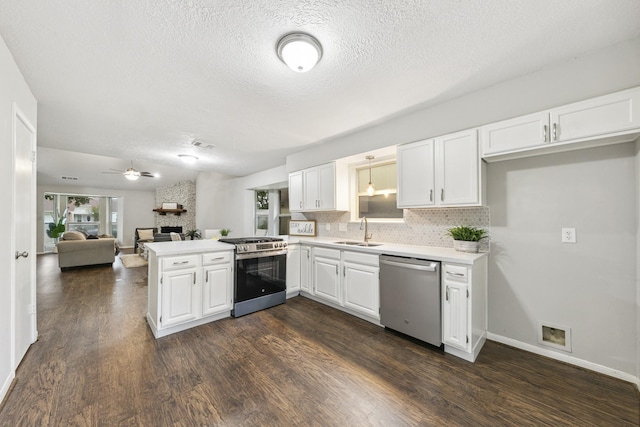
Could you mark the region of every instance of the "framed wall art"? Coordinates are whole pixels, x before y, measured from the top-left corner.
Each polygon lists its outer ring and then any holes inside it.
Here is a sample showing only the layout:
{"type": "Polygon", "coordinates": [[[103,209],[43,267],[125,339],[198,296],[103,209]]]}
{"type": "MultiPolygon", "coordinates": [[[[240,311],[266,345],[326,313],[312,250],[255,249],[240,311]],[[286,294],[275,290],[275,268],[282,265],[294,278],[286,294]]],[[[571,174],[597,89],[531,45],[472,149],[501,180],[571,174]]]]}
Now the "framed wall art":
{"type": "Polygon", "coordinates": [[[291,220],[289,224],[289,235],[315,237],[316,235],[316,220],[291,220]]]}

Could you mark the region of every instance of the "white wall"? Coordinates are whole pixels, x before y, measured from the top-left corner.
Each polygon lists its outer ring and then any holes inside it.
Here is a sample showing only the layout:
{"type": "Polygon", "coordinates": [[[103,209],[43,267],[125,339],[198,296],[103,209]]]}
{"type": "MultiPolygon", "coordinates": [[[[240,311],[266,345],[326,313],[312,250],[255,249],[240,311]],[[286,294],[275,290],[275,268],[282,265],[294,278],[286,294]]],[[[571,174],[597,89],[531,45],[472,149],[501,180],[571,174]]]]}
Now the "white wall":
{"type": "MultiPolygon", "coordinates": [[[[0,191],[7,199],[12,193],[13,178],[12,125],[12,103],[16,102],[19,107],[33,126],[37,126],[37,102],[26,83],[2,38],[0,38],[0,191]]],[[[0,318],[0,402],[4,398],[10,385],[15,373],[12,363],[13,346],[11,333],[14,326],[11,318],[12,308],[12,272],[14,265],[14,258],[12,252],[12,244],[9,238],[3,238],[0,247],[0,318]]],[[[5,233],[13,228],[12,209],[0,209],[0,223],[4,225],[5,233]]],[[[4,206],[13,206],[14,201],[12,200],[4,206]]],[[[35,267],[35,256],[32,260],[35,267]]]]}
{"type": "Polygon", "coordinates": [[[342,135],[287,157],[287,171],[293,171],[374,149],[438,136],[509,118],[640,85],[640,38],[633,40],[529,74],[447,102],[395,117],[376,125],[346,135],[342,135]]]}
{"type": "Polygon", "coordinates": [[[232,230],[231,237],[245,237],[254,235],[254,220],[255,212],[254,189],[282,188],[287,186],[288,174],[284,165],[240,178],[233,178],[225,175],[214,173],[202,173],[198,175],[196,186],[197,212],[196,218],[197,228],[201,230],[227,228],[232,230]]]}
{"type": "Polygon", "coordinates": [[[156,213],[152,211],[156,207],[155,196],[155,191],[134,191],[88,187],[76,186],[65,186],[43,185],[37,187],[37,247],[41,251],[43,247],[44,236],[43,215],[43,207],[44,193],[48,192],[53,193],[84,195],[99,195],[119,198],[119,210],[122,216],[122,234],[117,237],[121,247],[133,247],[135,228],[140,227],[155,227],[156,222],[155,217],[156,213]]]}
{"type": "Polygon", "coordinates": [[[491,210],[491,247],[489,267],[488,311],[489,331],[494,334],[537,347],[537,320],[571,327],[573,342],[573,357],[636,376],[638,327],[637,320],[636,247],[637,243],[635,145],[629,143],[618,145],[488,164],[488,203],[491,210]],[[578,244],[561,243],[561,227],[576,227],[578,244]]]}
{"type": "Polygon", "coordinates": [[[640,391],[640,139],[636,143],[636,222],[636,302],[637,334],[636,336],[637,348],[637,366],[636,370],[637,376],[637,386],[640,391]]]}

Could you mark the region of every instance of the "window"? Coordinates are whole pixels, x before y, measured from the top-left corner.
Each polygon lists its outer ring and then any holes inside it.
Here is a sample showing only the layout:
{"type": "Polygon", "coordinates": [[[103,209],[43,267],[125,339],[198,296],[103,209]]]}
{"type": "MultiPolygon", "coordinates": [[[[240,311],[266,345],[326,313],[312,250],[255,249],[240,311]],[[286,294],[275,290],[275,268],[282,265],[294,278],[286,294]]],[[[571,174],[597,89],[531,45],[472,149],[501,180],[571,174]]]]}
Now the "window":
{"type": "Polygon", "coordinates": [[[357,190],[356,205],[357,219],[364,217],[371,219],[403,219],[403,210],[397,208],[396,200],[397,198],[397,176],[396,172],[397,164],[393,161],[373,165],[369,165],[356,169],[356,186],[357,190]],[[375,190],[374,195],[370,197],[367,192],[370,177],[375,190]]]}
{"type": "Polygon", "coordinates": [[[93,235],[109,234],[117,238],[118,222],[118,199],[114,197],[102,196],[91,196],[45,193],[43,207],[44,244],[43,248],[46,253],[54,250],[57,241],[62,232],[75,230],[84,232],[93,235]],[[52,229],[59,223],[63,224],[63,229],[61,233],[53,233],[52,229]]]}
{"type": "Polygon", "coordinates": [[[256,202],[255,236],[262,236],[267,235],[268,231],[269,217],[269,192],[265,190],[255,190],[256,202]]]}
{"type": "Polygon", "coordinates": [[[255,224],[255,236],[287,234],[289,229],[289,223],[291,216],[289,209],[289,205],[288,188],[277,190],[255,190],[256,207],[255,224]]]}

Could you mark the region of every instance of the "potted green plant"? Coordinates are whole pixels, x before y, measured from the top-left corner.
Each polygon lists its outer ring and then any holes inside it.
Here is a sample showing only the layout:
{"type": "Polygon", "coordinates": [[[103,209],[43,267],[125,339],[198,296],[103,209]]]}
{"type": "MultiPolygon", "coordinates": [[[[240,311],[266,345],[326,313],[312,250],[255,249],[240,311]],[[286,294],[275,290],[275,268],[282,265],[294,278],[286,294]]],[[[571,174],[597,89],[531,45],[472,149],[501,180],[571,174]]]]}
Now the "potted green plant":
{"type": "Polygon", "coordinates": [[[189,230],[185,233],[190,239],[191,240],[196,240],[201,238],[201,234],[199,230],[197,229],[193,229],[189,230]]]}
{"type": "Polygon", "coordinates": [[[232,230],[224,228],[226,229],[221,229],[220,231],[220,235],[224,237],[228,236],[232,230]]]}
{"type": "Polygon", "coordinates": [[[479,250],[479,245],[481,240],[488,237],[488,232],[481,228],[466,226],[457,226],[448,229],[446,234],[454,239],[454,249],[462,252],[477,253],[479,250]]]}

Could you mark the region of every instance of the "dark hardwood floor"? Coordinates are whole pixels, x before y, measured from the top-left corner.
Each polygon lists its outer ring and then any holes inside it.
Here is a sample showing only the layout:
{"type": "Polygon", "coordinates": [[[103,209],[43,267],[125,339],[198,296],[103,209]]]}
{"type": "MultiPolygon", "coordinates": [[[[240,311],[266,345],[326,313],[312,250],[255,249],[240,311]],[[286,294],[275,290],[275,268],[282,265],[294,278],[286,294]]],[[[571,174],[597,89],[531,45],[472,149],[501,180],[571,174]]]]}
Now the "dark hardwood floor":
{"type": "Polygon", "coordinates": [[[488,341],[475,364],[417,344],[371,324],[299,296],[289,300],[286,304],[236,319],[226,319],[157,340],[152,335],[144,319],[146,304],[146,268],[125,269],[117,259],[115,266],[59,272],[55,254],[38,257],[38,312],[39,340],[30,349],[18,370],[15,385],[0,411],[0,426],[288,426],[292,425],[339,426],[411,426],[415,425],[478,426],[515,425],[635,426],[640,424],[640,400],[634,385],[488,341]]]}

